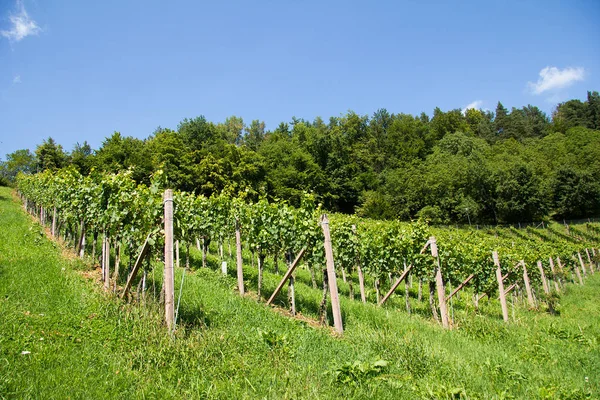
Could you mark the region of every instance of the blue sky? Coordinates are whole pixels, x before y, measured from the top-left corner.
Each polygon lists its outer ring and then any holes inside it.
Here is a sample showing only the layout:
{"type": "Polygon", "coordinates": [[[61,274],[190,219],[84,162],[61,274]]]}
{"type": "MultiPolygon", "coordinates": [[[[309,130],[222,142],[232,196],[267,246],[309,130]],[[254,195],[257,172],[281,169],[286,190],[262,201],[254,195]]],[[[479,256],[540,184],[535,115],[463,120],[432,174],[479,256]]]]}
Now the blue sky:
{"type": "Polygon", "coordinates": [[[587,90],[600,90],[600,2],[596,0],[550,1],[459,1],[370,1],[161,1],[0,0],[0,158],[20,148],[34,148],[50,135],[70,152],[76,142],[88,141],[95,149],[114,131],[141,138],[147,137],[158,125],[175,129],[180,120],[201,115],[217,123],[232,115],[241,116],[247,124],[254,119],[264,120],[270,130],[294,116],[311,120],[318,116],[328,119],[351,110],[368,116],[381,107],[393,113],[430,114],[437,105],[444,110],[471,106],[494,110],[498,100],[509,108],[533,104],[550,114],[557,102],[572,98],[585,98],[587,90]]]}

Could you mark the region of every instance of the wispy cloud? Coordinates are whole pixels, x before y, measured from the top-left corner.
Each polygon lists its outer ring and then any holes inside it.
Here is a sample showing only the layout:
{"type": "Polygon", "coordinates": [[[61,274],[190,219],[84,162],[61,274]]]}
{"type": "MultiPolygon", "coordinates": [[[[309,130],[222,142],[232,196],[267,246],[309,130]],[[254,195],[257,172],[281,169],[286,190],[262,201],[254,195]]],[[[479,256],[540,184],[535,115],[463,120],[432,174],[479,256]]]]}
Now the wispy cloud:
{"type": "Polygon", "coordinates": [[[565,88],[579,81],[583,81],[585,76],[585,71],[583,67],[569,67],[562,69],[562,70],[556,67],[549,66],[542,69],[539,73],[539,78],[536,83],[528,82],[528,87],[531,93],[538,95],[545,92],[565,88]]]}
{"type": "Polygon", "coordinates": [[[465,114],[468,109],[480,109],[483,104],[483,101],[481,100],[476,100],[467,105],[462,109],[463,114],[465,114]]]}
{"type": "Polygon", "coordinates": [[[11,26],[9,30],[1,30],[0,35],[7,38],[11,41],[17,42],[28,36],[39,34],[42,30],[33,19],[30,18],[23,4],[22,0],[17,0],[15,11],[9,15],[9,18],[11,26]]]}
{"type": "Polygon", "coordinates": [[[21,79],[20,75],[16,75],[13,79],[13,84],[20,84],[22,82],[21,79]]]}

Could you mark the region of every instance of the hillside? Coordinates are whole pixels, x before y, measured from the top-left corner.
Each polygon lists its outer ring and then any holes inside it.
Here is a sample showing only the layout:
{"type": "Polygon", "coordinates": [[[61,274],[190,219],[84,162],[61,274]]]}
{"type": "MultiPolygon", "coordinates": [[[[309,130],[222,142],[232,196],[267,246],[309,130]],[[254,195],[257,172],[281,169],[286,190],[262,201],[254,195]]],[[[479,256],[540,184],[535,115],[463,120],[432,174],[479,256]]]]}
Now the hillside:
{"type": "MultiPolygon", "coordinates": [[[[0,188],[0,375],[0,398],[391,398],[529,398],[591,398],[600,396],[600,306],[598,302],[600,274],[588,276],[586,286],[569,285],[558,302],[559,315],[528,310],[519,303],[512,306],[510,324],[502,323],[497,300],[484,300],[476,314],[467,295],[453,302],[452,309],[456,327],[446,332],[426,315],[427,305],[414,299],[412,315],[405,313],[400,299],[383,308],[341,297],[345,332],[341,338],[314,323],[321,292],[311,287],[307,271],[299,271],[296,296],[303,318],[294,319],[257,302],[252,293],[242,298],[234,292],[235,278],[221,276],[209,258],[209,268],[200,268],[197,258],[192,257],[192,270],[185,278],[180,309],[180,324],[174,337],[168,335],[157,307],[151,298],[127,304],[102,291],[97,271],[48,239],[42,227],[23,212],[8,188],[0,188]]],[[[160,270],[149,274],[149,291],[160,291],[160,270]]],[[[264,291],[271,292],[277,283],[277,275],[265,272],[264,291]]],[[[244,277],[255,280],[255,269],[245,266],[244,277]]],[[[177,295],[182,270],[177,268],[177,295]]],[[[348,289],[340,282],[342,293],[348,289]]]]}

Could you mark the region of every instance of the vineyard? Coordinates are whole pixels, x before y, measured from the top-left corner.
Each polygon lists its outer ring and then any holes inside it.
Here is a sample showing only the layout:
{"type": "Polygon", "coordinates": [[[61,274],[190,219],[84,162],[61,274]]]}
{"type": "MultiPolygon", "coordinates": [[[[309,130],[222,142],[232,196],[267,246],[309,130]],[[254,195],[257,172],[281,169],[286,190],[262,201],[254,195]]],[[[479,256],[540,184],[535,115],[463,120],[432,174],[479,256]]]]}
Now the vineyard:
{"type": "Polygon", "coordinates": [[[418,286],[416,308],[420,306],[424,296],[431,317],[448,329],[454,325],[454,299],[468,292],[475,310],[487,299],[499,298],[503,321],[509,322],[508,302],[534,310],[554,311],[557,296],[568,283],[583,285],[588,274],[594,274],[599,260],[600,227],[596,224],[565,226],[554,223],[542,228],[453,229],[431,227],[421,221],[409,223],[375,221],[344,215],[325,216],[311,195],[305,194],[299,209],[282,202],[270,202],[265,199],[252,203],[225,195],[206,197],[178,191],[163,193],[163,175],[159,172],[153,176],[150,186],[136,185],[128,172],[116,174],[94,173],[84,177],[73,169],[18,177],[18,190],[26,209],[49,228],[52,236],[58,236],[71,245],[82,259],[88,257],[101,266],[104,289],[131,299],[130,292],[135,289],[135,298],[151,296],[165,305],[165,321],[172,330],[176,325],[187,270],[201,268],[220,269],[224,275],[235,272],[238,292],[243,295],[248,292],[257,299],[289,310],[291,315],[312,313],[318,322],[327,326],[332,319],[336,331],[341,335],[344,325],[339,299],[340,294],[365,303],[385,304],[410,311],[416,307],[409,291],[418,286]],[[297,304],[296,279],[313,289],[322,288],[320,304],[297,304]],[[273,292],[265,293],[263,278],[266,271],[281,280],[273,292]],[[177,288],[172,274],[173,263],[183,271],[177,288]],[[404,286],[404,296],[396,294],[402,281],[404,286]],[[327,309],[328,292],[332,309],[330,316],[327,309]],[[228,263],[235,263],[235,271],[229,269],[228,263]],[[287,284],[287,298],[281,292],[287,284]],[[166,215],[169,206],[173,215],[166,215]]]}

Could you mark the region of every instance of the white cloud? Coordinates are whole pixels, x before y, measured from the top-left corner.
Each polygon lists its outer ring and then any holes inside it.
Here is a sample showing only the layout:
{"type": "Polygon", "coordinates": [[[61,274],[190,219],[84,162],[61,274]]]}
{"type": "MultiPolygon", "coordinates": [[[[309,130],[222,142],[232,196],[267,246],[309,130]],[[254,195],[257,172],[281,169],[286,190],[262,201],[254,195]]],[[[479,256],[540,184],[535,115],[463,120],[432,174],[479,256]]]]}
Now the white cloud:
{"type": "Polygon", "coordinates": [[[16,75],[13,79],[13,84],[20,84],[22,82],[21,79],[20,75],[16,75]]]}
{"type": "Polygon", "coordinates": [[[8,16],[11,23],[11,30],[4,30],[0,31],[0,35],[1,35],[7,38],[11,41],[19,41],[30,35],[36,35],[40,33],[41,29],[34,20],[31,19],[25,9],[22,0],[17,0],[16,5],[16,11],[8,16]]]}
{"type": "Polygon", "coordinates": [[[483,101],[481,100],[476,100],[467,105],[462,109],[463,114],[465,114],[468,109],[480,109],[483,103],[483,101]]]}
{"type": "Polygon", "coordinates": [[[585,71],[583,67],[569,67],[562,69],[548,66],[542,69],[539,73],[539,78],[536,83],[528,82],[528,86],[531,92],[536,95],[542,94],[544,92],[567,87],[578,81],[584,81],[585,71]]]}

